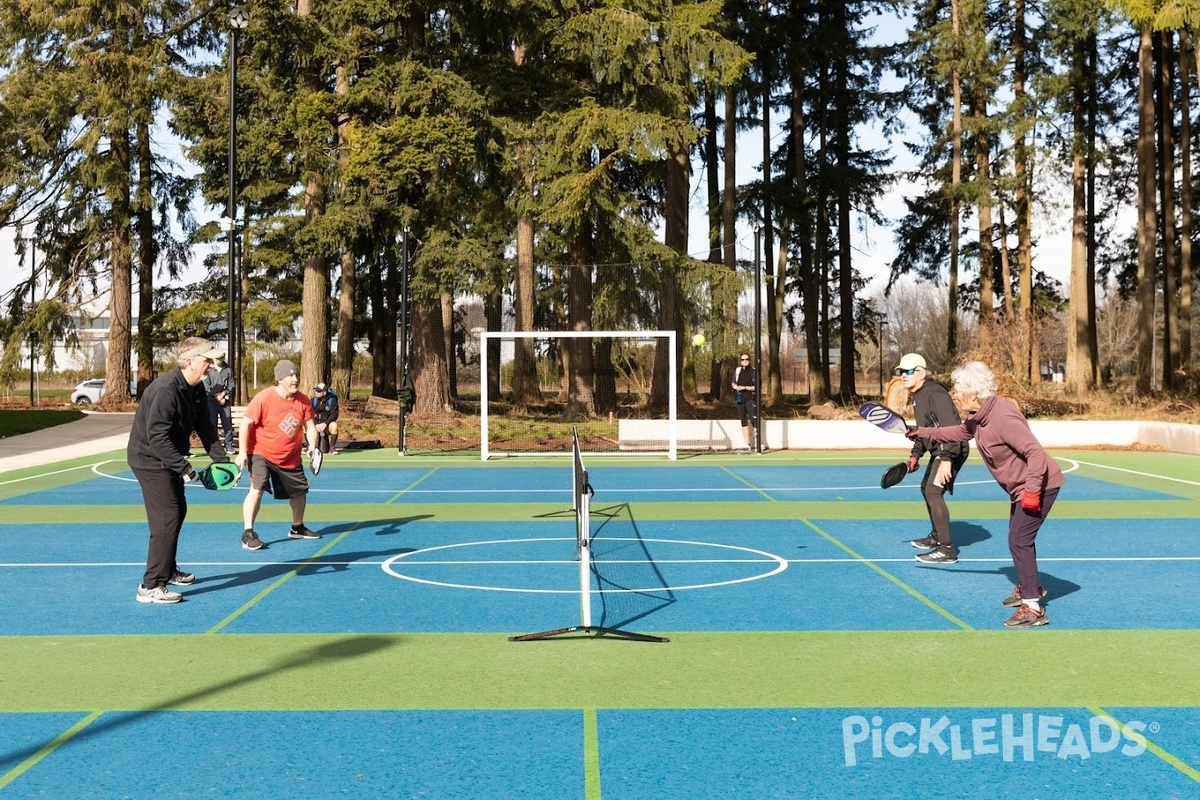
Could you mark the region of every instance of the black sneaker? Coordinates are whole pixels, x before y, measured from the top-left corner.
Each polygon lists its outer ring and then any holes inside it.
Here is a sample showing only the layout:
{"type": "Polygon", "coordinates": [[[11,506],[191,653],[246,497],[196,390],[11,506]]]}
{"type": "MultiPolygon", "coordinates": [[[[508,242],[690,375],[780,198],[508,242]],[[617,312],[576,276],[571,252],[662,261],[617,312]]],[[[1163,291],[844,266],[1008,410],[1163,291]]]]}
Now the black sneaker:
{"type": "Polygon", "coordinates": [[[919,562],[933,564],[950,564],[957,563],[958,559],[958,555],[956,549],[939,547],[928,552],[920,554],[915,557],[919,562]]]}
{"type": "MultiPolygon", "coordinates": [[[[1002,601],[1002,605],[1006,607],[1013,607],[1021,604],[1022,600],[1019,586],[1014,586],[1012,592],[1002,601]]],[[[1039,600],[1043,599],[1047,596],[1047,592],[1044,588],[1039,586],[1039,600]]]]}
{"type": "Polygon", "coordinates": [[[255,531],[249,530],[243,533],[242,538],[242,547],[249,550],[259,550],[264,548],[265,544],[260,540],[255,531]]]}
{"type": "Polygon", "coordinates": [[[289,538],[304,539],[320,539],[321,535],[308,528],[302,524],[299,526],[293,526],[288,533],[289,538]]]}
{"type": "Polygon", "coordinates": [[[926,537],[910,541],[910,545],[915,548],[925,550],[933,549],[938,547],[938,541],[931,535],[926,536],[926,537]]]}

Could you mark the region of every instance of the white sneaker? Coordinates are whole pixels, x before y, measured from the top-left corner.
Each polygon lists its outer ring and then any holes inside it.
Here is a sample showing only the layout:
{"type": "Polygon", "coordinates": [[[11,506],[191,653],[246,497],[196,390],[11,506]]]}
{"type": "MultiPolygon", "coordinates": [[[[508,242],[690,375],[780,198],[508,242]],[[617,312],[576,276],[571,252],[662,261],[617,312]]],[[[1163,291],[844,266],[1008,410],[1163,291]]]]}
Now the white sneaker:
{"type": "Polygon", "coordinates": [[[139,584],[136,595],[137,602],[143,603],[166,604],[171,604],[180,602],[184,598],[181,594],[168,590],[165,586],[148,589],[139,584]]]}

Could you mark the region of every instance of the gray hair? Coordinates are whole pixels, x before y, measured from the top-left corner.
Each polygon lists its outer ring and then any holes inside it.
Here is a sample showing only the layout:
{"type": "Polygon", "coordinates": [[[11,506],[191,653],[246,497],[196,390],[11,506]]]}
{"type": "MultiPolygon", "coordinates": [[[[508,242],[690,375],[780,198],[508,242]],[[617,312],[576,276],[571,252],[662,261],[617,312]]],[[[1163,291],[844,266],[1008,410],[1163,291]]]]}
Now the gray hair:
{"type": "Polygon", "coordinates": [[[978,361],[970,361],[952,371],[951,376],[955,390],[964,395],[973,395],[982,400],[995,396],[997,392],[997,382],[995,376],[985,363],[978,361]]]}
{"type": "Polygon", "coordinates": [[[189,337],[179,342],[175,349],[177,367],[186,368],[187,362],[204,351],[208,350],[212,347],[207,339],[200,337],[189,337]]]}

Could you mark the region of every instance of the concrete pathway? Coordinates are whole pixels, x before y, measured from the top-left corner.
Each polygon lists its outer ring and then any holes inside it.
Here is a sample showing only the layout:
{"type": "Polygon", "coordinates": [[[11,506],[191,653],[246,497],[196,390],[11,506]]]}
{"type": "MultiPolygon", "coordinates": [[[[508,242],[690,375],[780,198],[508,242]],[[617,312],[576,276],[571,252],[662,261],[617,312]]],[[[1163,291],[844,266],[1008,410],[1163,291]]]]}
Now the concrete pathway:
{"type": "Polygon", "coordinates": [[[33,432],[0,439],[0,473],[35,466],[40,466],[74,458],[104,453],[126,447],[134,415],[133,412],[85,412],[86,416],[82,419],[33,432]]]}

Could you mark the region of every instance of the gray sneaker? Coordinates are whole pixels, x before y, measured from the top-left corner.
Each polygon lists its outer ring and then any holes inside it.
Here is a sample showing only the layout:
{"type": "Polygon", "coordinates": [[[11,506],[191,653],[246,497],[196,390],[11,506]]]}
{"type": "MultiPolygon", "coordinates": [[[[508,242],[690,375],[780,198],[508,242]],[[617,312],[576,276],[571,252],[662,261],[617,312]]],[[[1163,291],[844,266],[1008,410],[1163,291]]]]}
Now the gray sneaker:
{"type": "Polygon", "coordinates": [[[242,547],[249,550],[258,550],[262,549],[266,546],[259,538],[255,531],[249,530],[243,532],[242,539],[242,547]]]}
{"type": "Polygon", "coordinates": [[[195,574],[175,570],[169,580],[170,584],[179,586],[192,585],[195,581],[195,574]]]}
{"type": "Polygon", "coordinates": [[[931,564],[950,564],[957,563],[958,559],[957,549],[938,547],[925,553],[920,554],[915,557],[919,562],[931,564]]]}
{"type": "Polygon", "coordinates": [[[165,586],[148,589],[139,584],[136,594],[136,600],[140,603],[165,604],[173,604],[184,600],[181,594],[168,590],[165,586]]]}
{"type": "Polygon", "coordinates": [[[938,547],[938,541],[931,535],[915,540],[910,541],[910,545],[915,548],[926,550],[938,547]]]}

